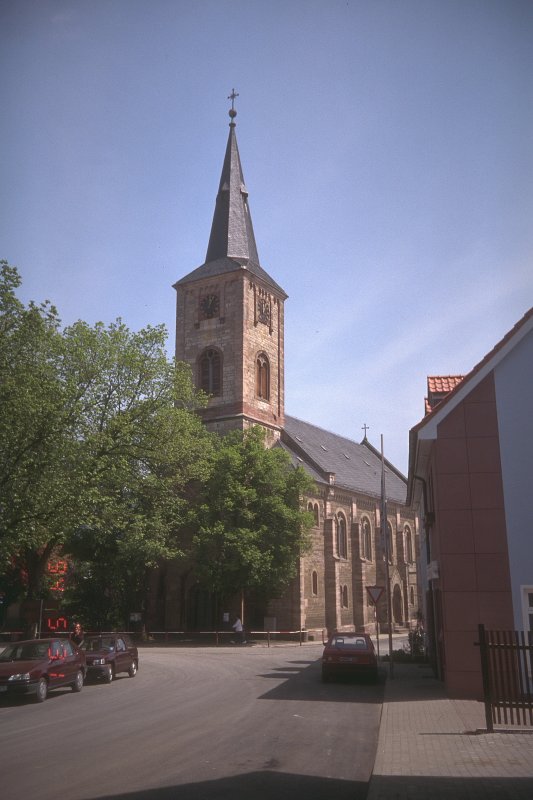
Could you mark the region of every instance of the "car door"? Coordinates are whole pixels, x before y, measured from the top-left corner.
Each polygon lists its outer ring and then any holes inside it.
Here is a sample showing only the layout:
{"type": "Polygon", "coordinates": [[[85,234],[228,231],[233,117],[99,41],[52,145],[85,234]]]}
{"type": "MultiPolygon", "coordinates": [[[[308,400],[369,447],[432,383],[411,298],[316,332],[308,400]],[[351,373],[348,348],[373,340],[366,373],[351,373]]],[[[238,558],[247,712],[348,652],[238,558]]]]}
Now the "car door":
{"type": "Polygon", "coordinates": [[[123,672],[127,671],[130,665],[131,660],[127,651],[127,648],[124,639],[121,637],[117,637],[116,642],[116,672],[123,672]]]}
{"type": "Polygon", "coordinates": [[[49,652],[50,664],[49,662],[48,674],[49,688],[60,686],[67,682],[65,675],[65,659],[63,646],[63,642],[59,640],[52,640],[50,644],[49,652]]]}
{"type": "Polygon", "coordinates": [[[62,643],[64,658],[64,665],[65,683],[71,683],[75,680],[77,672],[79,668],[78,664],[79,658],[70,641],[68,640],[63,640],[62,643]]]}

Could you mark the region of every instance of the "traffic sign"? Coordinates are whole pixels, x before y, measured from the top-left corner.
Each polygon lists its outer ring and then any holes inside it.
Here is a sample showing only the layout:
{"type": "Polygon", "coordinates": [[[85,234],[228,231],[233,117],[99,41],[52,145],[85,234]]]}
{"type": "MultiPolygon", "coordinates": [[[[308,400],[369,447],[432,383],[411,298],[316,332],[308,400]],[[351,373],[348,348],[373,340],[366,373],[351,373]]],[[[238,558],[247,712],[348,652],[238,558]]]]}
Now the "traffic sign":
{"type": "Polygon", "coordinates": [[[384,591],[384,586],[366,586],[367,592],[368,592],[373,603],[376,605],[384,591]]]}

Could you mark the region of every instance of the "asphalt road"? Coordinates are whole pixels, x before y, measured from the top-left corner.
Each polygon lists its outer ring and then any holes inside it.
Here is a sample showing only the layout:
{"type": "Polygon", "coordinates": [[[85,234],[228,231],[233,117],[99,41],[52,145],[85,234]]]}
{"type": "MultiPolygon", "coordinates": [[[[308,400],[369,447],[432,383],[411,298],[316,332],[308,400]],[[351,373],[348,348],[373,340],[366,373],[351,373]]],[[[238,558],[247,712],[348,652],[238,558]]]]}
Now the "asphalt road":
{"type": "Polygon", "coordinates": [[[140,670],[135,678],[119,677],[111,685],[87,684],[79,695],[68,689],[51,692],[45,704],[3,700],[0,706],[0,794],[4,800],[50,800],[62,797],[79,800],[114,797],[141,800],[222,800],[238,798],[285,800],[364,800],[375,756],[384,684],[344,683],[321,684],[319,665],[322,646],[311,644],[302,646],[169,649],[140,649],[140,670]]]}

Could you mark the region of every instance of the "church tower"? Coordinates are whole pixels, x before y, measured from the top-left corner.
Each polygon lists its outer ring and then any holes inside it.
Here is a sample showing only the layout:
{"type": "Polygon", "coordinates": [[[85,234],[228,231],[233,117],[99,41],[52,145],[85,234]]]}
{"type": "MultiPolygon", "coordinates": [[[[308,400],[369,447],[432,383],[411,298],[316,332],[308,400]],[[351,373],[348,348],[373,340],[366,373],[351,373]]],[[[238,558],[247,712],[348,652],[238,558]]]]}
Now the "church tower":
{"type": "Polygon", "coordinates": [[[288,296],[260,265],[237,143],[234,102],[237,95],[233,90],[228,139],[205,262],[174,284],[177,294],[176,323],[176,359],[190,364],[196,386],[209,394],[208,407],[201,413],[208,429],[221,433],[258,424],[266,428],[271,440],[278,438],[284,425],[284,301],[288,296]]]}

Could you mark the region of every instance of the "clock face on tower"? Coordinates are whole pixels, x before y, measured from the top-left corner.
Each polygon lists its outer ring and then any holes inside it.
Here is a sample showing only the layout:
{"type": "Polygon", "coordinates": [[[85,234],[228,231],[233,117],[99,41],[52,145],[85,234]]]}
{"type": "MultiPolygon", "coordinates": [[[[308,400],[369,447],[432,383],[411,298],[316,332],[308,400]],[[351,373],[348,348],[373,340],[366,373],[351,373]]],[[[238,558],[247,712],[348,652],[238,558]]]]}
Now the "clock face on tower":
{"type": "Polygon", "coordinates": [[[209,293],[201,298],[200,304],[200,308],[201,314],[203,319],[209,319],[214,317],[218,314],[219,310],[219,300],[218,295],[213,293],[209,293]]]}

